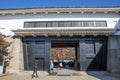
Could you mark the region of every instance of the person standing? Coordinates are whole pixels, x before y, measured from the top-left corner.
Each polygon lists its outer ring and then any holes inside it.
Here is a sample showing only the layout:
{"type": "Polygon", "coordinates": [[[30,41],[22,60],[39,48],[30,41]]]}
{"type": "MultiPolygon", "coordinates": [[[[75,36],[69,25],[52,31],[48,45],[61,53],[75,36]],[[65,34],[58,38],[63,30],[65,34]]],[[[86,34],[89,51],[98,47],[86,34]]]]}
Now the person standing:
{"type": "Polygon", "coordinates": [[[54,65],[52,59],[50,62],[50,70],[54,70],[54,65]]]}
{"type": "Polygon", "coordinates": [[[38,78],[37,67],[36,61],[35,61],[33,66],[33,70],[32,79],[34,77],[38,78]]]}

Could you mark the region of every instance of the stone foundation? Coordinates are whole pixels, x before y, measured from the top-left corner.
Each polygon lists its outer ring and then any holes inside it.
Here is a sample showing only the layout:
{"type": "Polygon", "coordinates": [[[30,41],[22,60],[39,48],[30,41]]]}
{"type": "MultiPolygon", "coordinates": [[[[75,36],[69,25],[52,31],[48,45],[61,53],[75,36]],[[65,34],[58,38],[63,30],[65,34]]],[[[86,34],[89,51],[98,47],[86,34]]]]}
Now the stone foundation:
{"type": "Polygon", "coordinates": [[[22,54],[23,56],[22,46],[22,42],[20,37],[13,37],[15,38],[9,37],[9,40],[12,39],[11,43],[12,42],[10,46],[9,48],[8,46],[9,53],[12,57],[12,60],[11,58],[9,66],[7,66],[6,71],[6,73],[17,73],[21,71],[22,70],[23,66],[23,60],[22,62],[23,58],[22,54]],[[22,68],[21,67],[22,65],[22,68]]]}
{"type": "Polygon", "coordinates": [[[119,72],[120,74],[120,36],[111,36],[110,38],[109,36],[108,43],[108,50],[107,63],[107,70],[113,73],[119,72]]]}

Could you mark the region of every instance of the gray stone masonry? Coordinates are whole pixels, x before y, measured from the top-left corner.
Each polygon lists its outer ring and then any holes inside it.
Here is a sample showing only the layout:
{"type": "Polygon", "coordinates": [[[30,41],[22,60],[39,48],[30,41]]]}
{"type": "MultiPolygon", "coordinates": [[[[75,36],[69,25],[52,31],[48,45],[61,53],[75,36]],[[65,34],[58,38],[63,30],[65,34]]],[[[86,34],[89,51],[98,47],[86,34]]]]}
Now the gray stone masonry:
{"type": "Polygon", "coordinates": [[[113,73],[118,73],[116,72],[120,73],[120,36],[112,36],[108,38],[108,49],[107,62],[107,70],[113,73]]]}

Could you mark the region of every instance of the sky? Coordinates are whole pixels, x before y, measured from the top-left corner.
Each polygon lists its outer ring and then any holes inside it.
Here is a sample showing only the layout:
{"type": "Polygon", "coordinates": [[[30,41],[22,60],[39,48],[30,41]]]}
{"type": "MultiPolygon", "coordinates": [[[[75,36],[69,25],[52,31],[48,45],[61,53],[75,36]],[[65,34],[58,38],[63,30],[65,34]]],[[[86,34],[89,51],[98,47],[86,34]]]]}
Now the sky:
{"type": "Polygon", "coordinates": [[[0,0],[0,9],[9,8],[28,8],[43,7],[68,7],[83,6],[81,7],[86,6],[92,6],[90,7],[95,6],[120,6],[120,0],[0,0]]]}

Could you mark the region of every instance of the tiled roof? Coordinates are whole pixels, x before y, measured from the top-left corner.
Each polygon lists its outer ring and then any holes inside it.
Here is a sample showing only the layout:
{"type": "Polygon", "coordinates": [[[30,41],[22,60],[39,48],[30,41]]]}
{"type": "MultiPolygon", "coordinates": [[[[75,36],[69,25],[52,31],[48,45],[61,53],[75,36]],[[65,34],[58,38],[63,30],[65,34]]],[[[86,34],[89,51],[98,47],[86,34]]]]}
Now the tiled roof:
{"type": "Polygon", "coordinates": [[[58,8],[120,8],[120,6],[72,6],[66,7],[62,7],[58,6],[60,7],[37,7],[25,8],[2,8],[4,9],[0,8],[0,10],[17,10],[30,9],[48,9],[53,8],[51,9],[58,8]]]}

